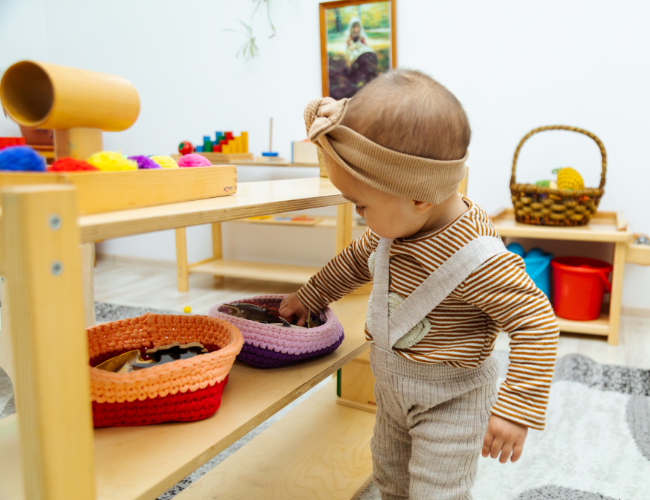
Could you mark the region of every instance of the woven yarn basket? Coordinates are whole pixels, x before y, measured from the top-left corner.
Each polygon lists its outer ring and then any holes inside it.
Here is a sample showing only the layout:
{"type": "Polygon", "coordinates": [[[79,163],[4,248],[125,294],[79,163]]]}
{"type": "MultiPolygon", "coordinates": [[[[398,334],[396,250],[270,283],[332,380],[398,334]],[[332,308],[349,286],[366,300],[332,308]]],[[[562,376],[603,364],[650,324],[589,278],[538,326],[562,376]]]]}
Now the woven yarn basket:
{"type": "MultiPolygon", "coordinates": [[[[208,313],[212,317],[231,322],[241,331],[244,339],[244,344],[237,359],[253,366],[264,368],[271,368],[285,366],[305,359],[330,353],[336,350],[342,344],[344,337],[343,327],[329,307],[320,312],[321,326],[307,329],[292,328],[265,324],[229,315],[222,311],[226,303],[213,306],[208,313]]],[[[278,307],[286,295],[264,295],[240,299],[232,302],[243,302],[259,304],[263,307],[278,307]]]]}
{"type": "Polygon", "coordinates": [[[607,158],[605,148],[601,140],[591,132],[579,128],[560,125],[554,125],[535,128],[523,137],[517,147],[514,155],[510,182],[511,198],[514,206],[515,218],[517,222],[535,225],[570,226],[577,226],[586,225],[597,210],[600,200],[604,193],[606,177],[607,158]],[[600,183],[598,188],[587,188],[580,190],[564,190],[538,186],[534,184],[516,184],[516,169],[518,156],[522,146],[531,136],[537,133],[549,130],[564,130],[581,133],[593,139],[599,147],[602,158],[602,167],[600,183]]]}
{"type": "Polygon", "coordinates": [[[87,329],[90,359],[91,397],[95,427],[144,425],[172,421],[193,421],[206,418],[214,414],[220,406],[222,392],[227,382],[229,372],[243,345],[243,337],[238,329],[226,321],[205,316],[145,314],[139,317],[96,325],[87,329]],[[146,349],[173,343],[200,342],[209,352],[205,354],[123,374],[104,371],[93,367],[104,361],[127,351],[138,349],[144,354],[146,349]]]}

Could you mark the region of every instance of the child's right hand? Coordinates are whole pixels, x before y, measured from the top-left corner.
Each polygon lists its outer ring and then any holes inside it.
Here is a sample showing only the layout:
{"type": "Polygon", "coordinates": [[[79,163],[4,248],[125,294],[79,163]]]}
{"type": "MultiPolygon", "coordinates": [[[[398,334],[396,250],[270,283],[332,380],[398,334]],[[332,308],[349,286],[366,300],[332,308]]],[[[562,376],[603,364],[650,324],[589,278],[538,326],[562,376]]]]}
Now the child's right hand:
{"type": "Polygon", "coordinates": [[[305,326],[309,315],[309,309],[303,304],[295,293],[292,293],[285,297],[280,304],[279,311],[280,316],[288,320],[294,315],[298,318],[296,324],[299,326],[305,326]]]}

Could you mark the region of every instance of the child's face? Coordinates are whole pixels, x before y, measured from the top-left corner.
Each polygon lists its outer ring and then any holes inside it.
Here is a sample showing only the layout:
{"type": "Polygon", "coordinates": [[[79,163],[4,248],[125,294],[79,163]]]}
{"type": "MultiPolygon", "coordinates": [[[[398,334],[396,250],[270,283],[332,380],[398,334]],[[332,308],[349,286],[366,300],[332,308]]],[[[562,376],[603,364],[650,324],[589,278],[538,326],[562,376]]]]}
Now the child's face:
{"type": "Polygon", "coordinates": [[[359,36],[361,29],[360,31],[360,27],[358,24],[354,24],[352,30],[354,36],[359,36]]]}
{"type": "Polygon", "coordinates": [[[327,153],[323,152],[327,172],[331,181],[341,192],[345,198],[354,203],[357,213],[363,217],[371,230],[380,236],[388,239],[405,238],[418,233],[429,218],[432,205],[388,194],[374,188],[358,180],[337,164],[327,153]]]}

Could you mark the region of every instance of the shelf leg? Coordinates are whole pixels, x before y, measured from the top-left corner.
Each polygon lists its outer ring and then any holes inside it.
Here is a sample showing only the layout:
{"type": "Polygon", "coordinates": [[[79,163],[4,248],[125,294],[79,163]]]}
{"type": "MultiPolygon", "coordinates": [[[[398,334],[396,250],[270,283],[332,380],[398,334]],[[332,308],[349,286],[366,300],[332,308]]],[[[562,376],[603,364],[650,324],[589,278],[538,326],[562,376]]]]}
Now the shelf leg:
{"type": "Polygon", "coordinates": [[[84,324],[84,311],[80,247],[80,232],[77,222],[77,201],[75,187],[60,185],[52,186],[21,186],[3,190],[2,197],[4,228],[3,240],[6,247],[6,276],[11,318],[21,320],[12,322],[16,397],[26,498],[48,500],[81,500],[94,499],[96,494],[94,479],[94,449],[88,364],[88,347],[84,324]]]}
{"type": "Polygon", "coordinates": [[[15,389],[15,382],[13,358],[13,352],[9,316],[9,302],[8,298],[9,294],[7,288],[7,282],[3,277],[1,285],[1,299],[2,303],[1,314],[0,351],[0,366],[7,374],[12,381],[15,389]]]}
{"type": "Polygon", "coordinates": [[[353,209],[352,203],[346,203],[337,206],[336,244],[336,255],[344,249],[351,243],[352,239],[353,209]]]}
{"type": "Polygon", "coordinates": [[[610,327],[608,337],[608,343],[611,345],[618,345],[618,340],[621,311],[621,306],[623,283],[623,278],[625,265],[627,246],[627,242],[617,242],[615,244],[612,275],[612,287],[610,299],[610,312],[609,319],[610,327]]]}
{"type": "Polygon", "coordinates": [[[177,272],[178,292],[189,292],[189,276],[187,255],[186,232],[186,228],[177,228],[175,231],[176,251],[177,267],[177,272]]]}
{"type": "MultiPolygon", "coordinates": [[[[213,257],[215,259],[223,259],[223,252],[222,231],[222,227],[221,223],[217,222],[212,224],[212,235],[213,257]]],[[[214,274],[214,278],[218,280],[223,279],[223,276],[215,275],[214,274]]]]}
{"type": "Polygon", "coordinates": [[[87,243],[82,245],[82,264],[83,284],[85,315],[84,315],[86,328],[96,324],[95,308],[94,303],[94,277],[95,255],[95,243],[87,243]]]}

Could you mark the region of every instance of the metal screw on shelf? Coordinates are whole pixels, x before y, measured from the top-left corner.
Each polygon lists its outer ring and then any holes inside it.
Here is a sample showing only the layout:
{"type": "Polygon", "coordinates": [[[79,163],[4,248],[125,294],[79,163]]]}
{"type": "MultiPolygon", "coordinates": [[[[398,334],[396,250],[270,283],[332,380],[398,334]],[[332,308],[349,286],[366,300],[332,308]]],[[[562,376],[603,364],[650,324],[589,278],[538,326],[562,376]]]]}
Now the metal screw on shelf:
{"type": "Polygon", "coordinates": [[[54,276],[59,276],[62,272],[63,264],[59,261],[54,261],[51,266],[51,271],[54,276]]]}
{"type": "Polygon", "coordinates": [[[61,219],[58,215],[54,214],[55,215],[50,215],[49,220],[49,225],[52,230],[58,230],[61,226],[61,219]]]}
{"type": "Polygon", "coordinates": [[[650,245],[650,239],[647,237],[649,236],[641,235],[636,238],[635,244],[640,245],[650,245]]]}

